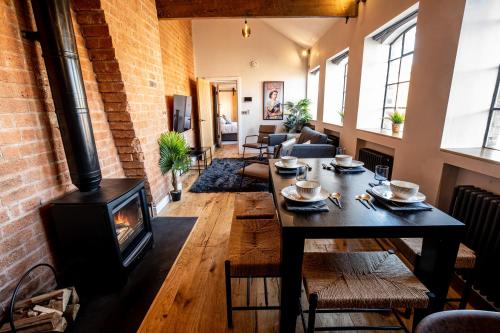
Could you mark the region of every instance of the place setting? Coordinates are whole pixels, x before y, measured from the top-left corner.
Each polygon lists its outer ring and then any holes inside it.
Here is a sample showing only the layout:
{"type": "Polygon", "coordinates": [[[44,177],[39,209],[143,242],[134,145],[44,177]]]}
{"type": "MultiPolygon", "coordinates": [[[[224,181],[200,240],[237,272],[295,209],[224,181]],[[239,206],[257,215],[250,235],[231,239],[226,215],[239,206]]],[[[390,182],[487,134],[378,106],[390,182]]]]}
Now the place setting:
{"type": "Polygon", "coordinates": [[[336,154],[333,161],[330,162],[330,165],[323,164],[323,168],[330,170],[333,168],[334,171],[339,174],[356,174],[365,172],[364,163],[360,161],[353,160],[353,156],[346,154],[345,148],[339,147],[336,150],[336,154]]]}
{"type": "Polygon", "coordinates": [[[306,170],[311,170],[311,167],[307,163],[300,161],[297,157],[293,156],[282,156],[279,160],[274,163],[277,169],[278,174],[286,176],[294,176],[298,173],[303,173],[308,171],[306,170]]]}
{"type": "Polygon", "coordinates": [[[342,205],[340,201],[340,193],[330,193],[323,188],[317,180],[307,180],[307,167],[305,170],[302,174],[297,171],[296,178],[297,182],[282,189],[281,193],[285,200],[285,207],[288,211],[295,212],[328,212],[329,208],[327,204],[327,199],[331,200],[335,205],[341,209],[342,205]]]}
{"type": "Polygon", "coordinates": [[[371,200],[372,198],[378,203],[385,208],[392,211],[423,211],[432,210],[432,206],[431,206],[425,202],[426,197],[423,193],[419,192],[419,185],[411,182],[400,180],[396,180],[388,181],[389,167],[380,165],[376,165],[374,177],[379,183],[370,183],[370,188],[366,190],[367,193],[357,195],[355,199],[359,201],[369,209],[376,209],[371,200]]]}

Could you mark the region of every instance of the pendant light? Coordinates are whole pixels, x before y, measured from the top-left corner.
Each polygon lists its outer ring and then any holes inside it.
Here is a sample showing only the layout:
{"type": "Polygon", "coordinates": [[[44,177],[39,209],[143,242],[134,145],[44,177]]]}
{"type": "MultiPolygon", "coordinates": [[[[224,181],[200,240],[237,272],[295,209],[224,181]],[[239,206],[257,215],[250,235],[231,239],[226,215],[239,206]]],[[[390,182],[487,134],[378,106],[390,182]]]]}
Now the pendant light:
{"type": "Polygon", "coordinates": [[[251,30],[247,23],[247,21],[245,18],[245,24],[242,30],[242,34],[244,38],[249,38],[251,34],[251,30]]]}

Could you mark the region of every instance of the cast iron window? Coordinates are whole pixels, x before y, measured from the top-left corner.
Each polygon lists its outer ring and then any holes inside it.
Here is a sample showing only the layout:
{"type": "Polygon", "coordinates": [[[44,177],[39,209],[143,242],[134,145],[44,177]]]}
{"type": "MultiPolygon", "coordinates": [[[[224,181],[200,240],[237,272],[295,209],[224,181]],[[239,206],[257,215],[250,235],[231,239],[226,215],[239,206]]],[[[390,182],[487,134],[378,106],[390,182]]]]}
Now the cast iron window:
{"type": "Polygon", "coordinates": [[[500,67],[498,72],[497,79],[493,96],[489,115],[488,120],[488,124],[486,132],[483,147],[490,148],[500,150],[500,93],[499,89],[500,83],[500,67]]]}
{"type": "Polygon", "coordinates": [[[342,103],[341,108],[342,106],[342,114],[344,113],[345,107],[346,88],[346,84],[348,68],[348,58],[346,58],[346,61],[344,67],[343,84],[342,103]]]}
{"type": "Polygon", "coordinates": [[[381,128],[390,128],[390,123],[384,118],[394,111],[405,114],[406,108],[413,56],[414,50],[416,25],[414,24],[399,35],[390,45],[385,92],[381,128]]]}

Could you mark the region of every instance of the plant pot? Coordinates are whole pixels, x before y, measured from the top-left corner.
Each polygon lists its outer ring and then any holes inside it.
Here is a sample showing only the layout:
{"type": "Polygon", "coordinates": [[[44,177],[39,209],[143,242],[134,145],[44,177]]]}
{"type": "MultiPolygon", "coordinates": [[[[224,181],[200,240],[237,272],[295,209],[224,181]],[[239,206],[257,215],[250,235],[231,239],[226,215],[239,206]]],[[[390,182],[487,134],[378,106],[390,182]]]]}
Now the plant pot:
{"type": "Polygon", "coordinates": [[[401,129],[401,125],[403,124],[400,124],[392,123],[392,132],[395,133],[400,133],[401,129]]]}
{"type": "Polygon", "coordinates": [[[182,191],[170,191],[170,194],[172,201],[179,201],[181,198],[182,191]]]}

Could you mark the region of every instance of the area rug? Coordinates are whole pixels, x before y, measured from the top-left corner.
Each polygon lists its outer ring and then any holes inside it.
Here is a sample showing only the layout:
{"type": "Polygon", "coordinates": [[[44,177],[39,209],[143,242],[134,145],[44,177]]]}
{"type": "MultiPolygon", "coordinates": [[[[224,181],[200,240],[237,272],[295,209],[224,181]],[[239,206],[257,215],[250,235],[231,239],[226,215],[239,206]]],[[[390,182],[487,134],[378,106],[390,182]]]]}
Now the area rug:
{"type": "Polygon", "coordinates": [[[139,327],[157,293],[165,279],[197,219],[196,217],[157,217],[152,222],[154,241],[154,247],[145,254],[143,258],[132,271],[126,285],[120,290],[110,294],[86,297],[81,294],[81,308],[75,323],[69,326],[66,332],[75,333],[114,333],[135,333],[139,327]]]}
{"type": "Polygon", "coordinates": [[[269,186],[268,181],[264,182],[245,177],[242,185],[240,189],[241,176],[237,173],[243,166],[243,160],[235,158],[224,158],[222,159],[214,159],[211,165],[205,170],[202,173],[196,181],[190,188],[190,192],[200,193],[219,192],[263,192],[268,191],[269,186]]]}

